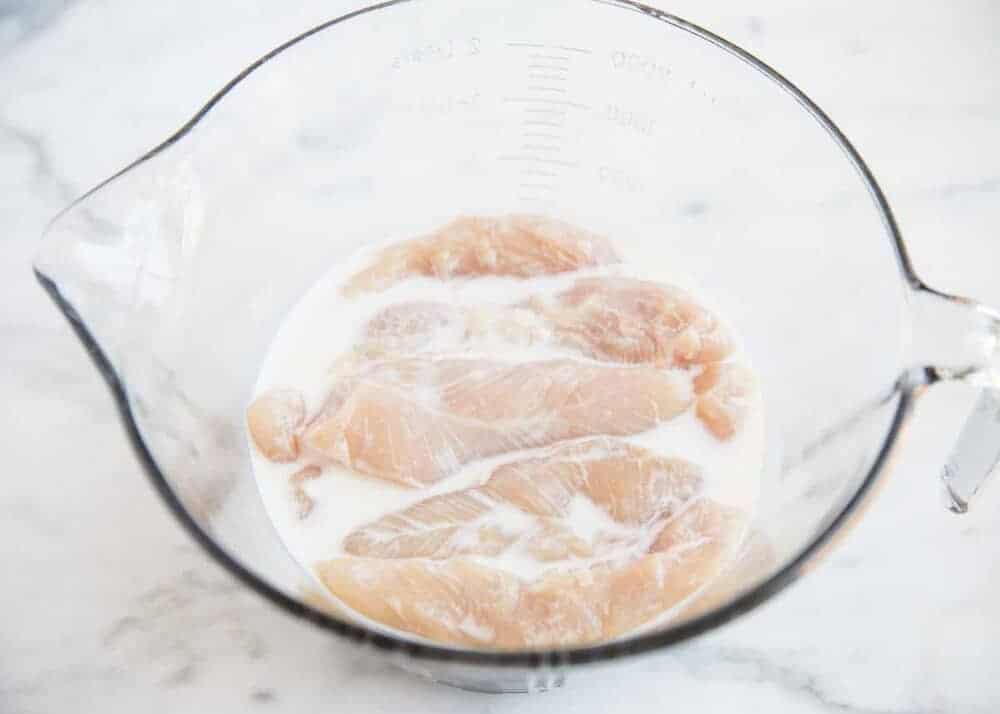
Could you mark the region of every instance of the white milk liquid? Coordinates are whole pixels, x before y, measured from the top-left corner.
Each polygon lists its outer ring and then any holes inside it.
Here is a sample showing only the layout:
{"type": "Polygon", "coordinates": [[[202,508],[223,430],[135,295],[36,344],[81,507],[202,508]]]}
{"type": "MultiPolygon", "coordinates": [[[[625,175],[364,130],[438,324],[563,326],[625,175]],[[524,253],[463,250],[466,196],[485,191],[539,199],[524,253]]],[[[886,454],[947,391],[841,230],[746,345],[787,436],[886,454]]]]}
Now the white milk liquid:
{"type": "MultiPolygon", "coordinates": [[[[340,285],[372,261],[378,247],[365,249],[346,262],[336,266],[298,301],[286,318],[270,346],[259,375],[254,397],[273,388],[294,388],[304,395],[307,415],[315,413],[328,395],[338,360],[359,342],[363,326],[385,306],[408,301],[438,301],[458,306],[515,304],[530,296],[563,290],[584,275],[624,275],[675,285],[689,291],[705,308],[712,310],[711,300],[682,276],[646,273],[629,263],[528,280],[493,277],[451,280],[409,279],[382,291],[346,299],[340,294],[340,285]]],[[[326,465],[321,476],[301,483],[315,504],[306,518],[300,518],[290,478],[304,463],[278,464],[266,460],[250,442],[252,462],[261,497],[276,530],[288,550],[324,591],[313,569],[318,562],[345,555],[341,546],[345,536],[360,526],[433,495],[483,484],[498,465],[545,452],[546,448],[507,453],[468,464],[458,472],[424,488],[409,488],[387,481],[356,474],[336,465],[326,465]]],[[[765,453],[764,427],[759,390],[754,389],[743,425],[728,441],[717,440],[695,416],[693,408],[647,432],[629,437],[617,437],[665,456],[687,459],[702,468],[706,496],[750,512],[756,500],[765,453]]],[[[575,533],[584,538],[600,532],[611,534],[623,529],[585,497],[572,504],[570,523],[575,533]]],[[[509,361],[548,359],[572,354],[575,359],[589,360],[551,346],[505,347],[502,352],[484,347],[480,356],[463,349],[462,355],[509,361]]],[[[528,580],[547,567],[530,558],[507,552],[497,558],[483,559],[484,564],[504,568],[528,580]]],[[[513,507],[499,508],[493,517],[514,528],[527,516],[513,507]]],[[[739,347],[738,335],[729,330],[738,347],[729,359],[753,367],[748,357],[739,347]]],[[[372,628],[389,629],[353,612],[355,618],[372,628]]],[[[411,639],[421,639],[409,633],[392,632],[411,639]]],[[[573,561],[573,567],[584,567],[587,561],[573,561]]],[[[338,602],[339,610],[351,612],[338,602]]]]}

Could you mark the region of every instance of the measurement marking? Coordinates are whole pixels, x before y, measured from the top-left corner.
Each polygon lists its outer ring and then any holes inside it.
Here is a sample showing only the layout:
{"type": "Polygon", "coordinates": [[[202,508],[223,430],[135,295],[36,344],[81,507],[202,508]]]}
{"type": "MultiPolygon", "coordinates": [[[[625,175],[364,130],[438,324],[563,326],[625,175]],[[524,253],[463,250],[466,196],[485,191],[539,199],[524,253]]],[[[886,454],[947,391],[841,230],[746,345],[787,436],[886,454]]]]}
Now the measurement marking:
{"type": "Polygon", "coordinates": [[[527,156],[522,156],[516,155],[514,156],[502,156],[497,159],[501,161],[532,162],[560,166],[568,168],[578,168],[579,164],[563,160],[545,157],[527,156]]]}
{"type": "Polygon", "coordinates": [[[583,54],[591,54],[591,50],[572,46],[554,45],[548,45],[539,43],[519,42],[506,42],[507,46],[516,47],[524,47],[538,49],[555,49],[567,52],[573,52],[583,54]]]}
{"type": "Polygon", "coordinates": [[[540,144],[523,144],[520,148],[524,151],[531,151],[535,150],[560,152],[562,147],[549,145],[540,144]]]}
{"type": "Polygon", "coordinates": [[[533,203],[542,207],[551,205],[549,198],[558,188],[560,169],[579,169],[579,163],[558,158],[562,150],[561,146],[565,139],[561,134],[570,109],[591,110],[588,104],[566,100],[567,90],[563,85],[568,81],[572,54],[592,54],[589,50],[576,47],[514,41],[505,43],[510,47],[521,47],[529,49],[526,75],[529,81],[526,91],[529,96],[502,97],[504,103],[522,104],[525,117],[522,121],[522,143],[518,153],[498,157],[500,161],[520,162],[519,172],[522,177],[535,177],[535,180],[523,180],[519,186],[518,200],[533,203]]]}
{"type": "Polygon", "coordinates": [[[567,77],[565,76],[537,73],[533,73],[529,72],[526,77],[530,80],[558,82],[563,82],[567,81],[567,77]]]}
{"type": "Polygon", "coordinates": [[[566,62],[570,62],[571,57],[564,55],[543,54],[537,53],[529,53],[529,59],[536,60],[544,60],[566,62]]]}
{"type": "Polygon", "coordinates": [[[531,108],[530,108],[524,108],[524,112],[528,114],[543,115],[562,117],[566,117],[566,110],[562,109],[531,108]]]}
{"type": "Polygon", "coordinates": [[[564,128],[565,124],[560,122],[554,122],[542,120],[534,119],[529,119],[522,122],[527,126],[542,126],[556,128],[564,128]]]}
{"type": "Polygon", "coordinates": [[[535,176],[540,177],[553,178],[557,176],[555,172],[538,169],[533,169],[525,168],[521,170],[521,174],[525,176],[535,176]]]}
{"type": "Polygon", "coordinates": [[[510,103],[540,103],[586,110],[590,110],[590,106],[582,103],[565,100],[536,97],[505,97],[502,101],[510,103]]]}

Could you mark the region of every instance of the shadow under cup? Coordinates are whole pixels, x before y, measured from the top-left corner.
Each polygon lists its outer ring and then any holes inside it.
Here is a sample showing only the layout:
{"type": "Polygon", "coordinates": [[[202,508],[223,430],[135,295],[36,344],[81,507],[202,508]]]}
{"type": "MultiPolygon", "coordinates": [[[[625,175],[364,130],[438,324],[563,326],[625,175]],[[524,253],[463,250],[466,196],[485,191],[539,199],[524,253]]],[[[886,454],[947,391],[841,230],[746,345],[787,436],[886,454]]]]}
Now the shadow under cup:
{"type": "Polygon", "coordinates": [[[900,249],[883,198],[858,157],[816,107],[774,73],[728,44],[682,21],[626,3],[577,1],[530,3],[397,2],[336,20],[288,43],[247,69],[174,137],[67,209],[51,226],[36,262],[39,275],[75,325],[119,398],[127,426],[154,483],[196,538],[246,584],[292,613],[390,654],[402,665],[435,679],[490,691],[541,688],[560,683],[568,665],[650,650],[685,639],[756,605],[802,572],[822,541],[841,523],[885,458],[909,396],[893,389],[902,371],[908,309],[900,249]],[[261,361],[282,319],[302,294],[334,264],[374,240],[417,235],[461,214],[504,214],[542,213],[612,237],[627,259],[700,284],[743,340],[762,382],[768,438],[767,463],[753,529],[766,544],[767,557],[749,560],[707,612],[640,637],[572,651],[521,653],[471,652],[404,641],[351,624],[315,607],[303,586],[311,581],[287,553],[264,512],[251,470],[243,419],[261,361]]]}

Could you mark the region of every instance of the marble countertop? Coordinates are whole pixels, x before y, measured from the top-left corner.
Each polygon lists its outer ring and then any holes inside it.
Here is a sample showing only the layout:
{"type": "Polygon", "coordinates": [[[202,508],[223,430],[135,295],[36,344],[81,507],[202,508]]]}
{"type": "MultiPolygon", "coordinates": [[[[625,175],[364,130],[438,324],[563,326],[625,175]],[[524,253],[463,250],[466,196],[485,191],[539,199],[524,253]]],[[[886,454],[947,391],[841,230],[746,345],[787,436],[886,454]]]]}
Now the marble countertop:
{"type": "MultiPolygon", "coordinates": [[[[996,712],[1000,704],[1000,489],[994,484],[967,516],[951,516],[940,504],[937,475],[970,397],[959,387],[936,387],[923,399],[909,439],[883,492],[860,525],[813,574],[758,610],[674,653],[642,659],[605,674],[571,680],[568,689],[530,697],[485,697],[427,684],[355,655],[330,637],[282,614],[238,585],[183,533],[149,487],[123,437],[110,398],[67,326],[38,289],[28,267],[44,222],[68,200],[158,142],[250,57],[347,6],[335,0],[137,3],[124,0],[0,0],[0,352],[0,427],[7,466],[0,506],[0,711],[25,713],[78,710],[108,712],[383,711],[483,712],[604,711],[793,712],[996,712]]],[[[718,31],[785,72],[833,116],[871,164],[899,215],[917,267],[931,284],[1000,305],[996,273],[1000,248],[1000,42],[1000,4],[987,0],[932,5],[872,0],[861,15],[834,1],[761,0],[752,4],[704,0],[676,0],[669,9],[718,31]]]]}

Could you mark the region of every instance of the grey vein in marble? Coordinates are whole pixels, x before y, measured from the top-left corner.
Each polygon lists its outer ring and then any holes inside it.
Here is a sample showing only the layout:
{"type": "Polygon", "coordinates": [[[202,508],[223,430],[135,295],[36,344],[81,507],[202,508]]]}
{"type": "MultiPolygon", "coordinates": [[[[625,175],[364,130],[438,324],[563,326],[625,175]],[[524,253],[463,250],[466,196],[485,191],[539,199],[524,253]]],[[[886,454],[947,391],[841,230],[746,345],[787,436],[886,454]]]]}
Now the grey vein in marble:
{"type": "Polygon", "coordinates": [[[848,714],[947,714],[944,710],[936,708],[871,708],[842,701],[830,693],[824,685],[822,676],[799,669],[787,663],[787,659],[795,657],[795,653],[782,654],[739,647],[695,645],[685,651],[684,666],[695,676],[709,680],[732,681],[745,681],[776,686],[787,690],[804,699],[821,705],[830,712],[844,712],[848,714]]]}
{"type": "Polygon", "coordinates": [[[63,11],[76,0],[0,0],[0,55],[18,43],[28,40],[36,33],[47,27],[63,11]]]}
{"type": "Polygon", "coordinates": [[[997,192],[1000,188],[1000,177],[994,177],[980,181],[968,183],[955,183],[942,185],[938,191],[941,198],[950,198],[967,194],[977,194],[997,192]]]}
{"type": "Polygon", "coordinates": [[[0,116],[0,137],[6,137],[25,148],[33,159],[33,171],[35,179],[49,181],[55,188],[62,201],[67,203],[76,197],[76,189],[66,180],[60,176],[42,138],[34,133],[10,123],[0,116]]]}

